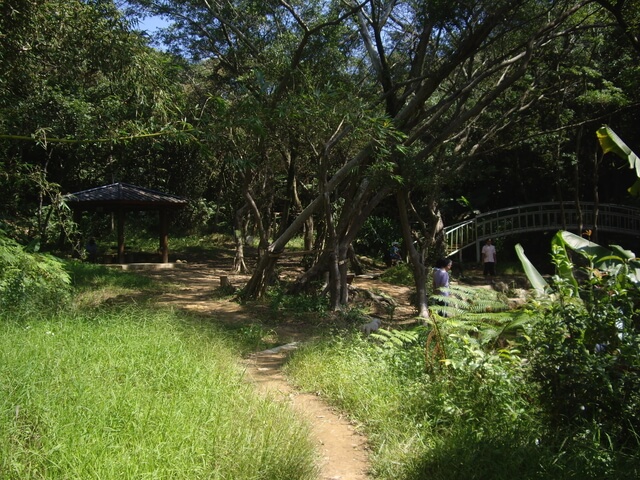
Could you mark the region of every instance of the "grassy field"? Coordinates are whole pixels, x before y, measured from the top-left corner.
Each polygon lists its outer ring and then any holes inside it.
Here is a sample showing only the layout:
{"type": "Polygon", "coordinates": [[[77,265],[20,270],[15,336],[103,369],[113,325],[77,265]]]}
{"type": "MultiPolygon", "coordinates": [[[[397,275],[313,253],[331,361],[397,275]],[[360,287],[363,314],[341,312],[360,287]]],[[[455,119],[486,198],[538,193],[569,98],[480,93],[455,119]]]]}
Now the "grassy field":
{"type": "MultiPolygon", "coordinates": [[[[49,312],[42,308],[16,308],[15,315],[0,311],[0,479],[219,479],[310,480],[318,478],[308,431],[285,406],[262,399],[244,379],[239,364],[241,355],[258,347],[265,331],[257,324],[231,331],[170,310],[158,310],[148,301],[158,289],[173,288],[134,274],[81,263],[68,264],[73,288],[72,299],[49,312]]],[[[371,445],[372,477],[378,480],[486,480],[640,479],[640,437],[634,431],[621,449],[602,425],[569,422],[557,430],[540,403],[539,386],[531,381],[529,337],[521,331],[517,336],[508,334],[510,319],[489,308],[491,320],[463,316],[435,317],[433,323],[392,331],[381,330],[365,338],[357,329],[358,310],[340,312],[354,320],[337,325],[327,321],[325,331],[291,355],[285,373],[303,390],[320,394],[351,417],[366,433],[371,445]]],[[[318,307],[322,299],[271,294],[271,307],[292,316],[301,310],[319,316],[328,314],[318,307]]],[[[486,306],[484,297],[467,288],[457,290],[458,302],[473,294],[474,305],[486,306]]],[[[387,281],[400,282],[407,273],[399,269],[387,281]]],[[[593,362],[603,356],[587,354],[593,362]]]]}
{"type": "Polygon", "coordinates": [[[102,285],[80,303],[52,314],[22,314],[19,319],[4,315],[0,319],[0,478],[5,479],[181,479],[315,479],[314,455],[306,427],[299,423],[285,406],[270,402],[257,395],[243,379],[239,364],[241,345],[226,332],[199,323],[186,316],[169,311],[156,311],[142,305],[89,308],[105,290],[139,288],[141,280],[96,269],[93,277],[85,271],[75,274],[76,281],[102,285]]]}

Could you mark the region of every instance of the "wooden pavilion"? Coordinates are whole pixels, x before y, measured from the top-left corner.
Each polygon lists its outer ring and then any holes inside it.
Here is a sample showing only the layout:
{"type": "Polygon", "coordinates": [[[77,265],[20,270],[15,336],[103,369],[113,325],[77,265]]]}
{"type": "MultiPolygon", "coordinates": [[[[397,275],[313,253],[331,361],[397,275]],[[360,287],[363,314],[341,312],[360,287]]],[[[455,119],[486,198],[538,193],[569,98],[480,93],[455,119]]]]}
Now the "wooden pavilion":
{"type": "Polygon", "coordinates": [[[83,212],[88,211],[111,213],[115,214],[117,221],[117,263],[125,264],[125,240],[124,229],[126,212],[137,211],[158,211],[160,228],[159,248],[162,263],[168,263],[168,211],[184,208],[187,204],[187,200],[177,196],[124,183],[115,183],[110,185],[94,188],[70,194],[65,197],[67,203],[74,213],[74,217],[78,222],[83,212]]]}

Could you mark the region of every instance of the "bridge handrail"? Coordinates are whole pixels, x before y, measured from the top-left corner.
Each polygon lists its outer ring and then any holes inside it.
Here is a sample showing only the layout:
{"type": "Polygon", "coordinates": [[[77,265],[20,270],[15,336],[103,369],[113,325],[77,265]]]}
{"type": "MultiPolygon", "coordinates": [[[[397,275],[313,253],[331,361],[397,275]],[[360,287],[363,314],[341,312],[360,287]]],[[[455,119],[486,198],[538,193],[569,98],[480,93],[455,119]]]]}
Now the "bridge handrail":
{"type": "MultiPolygon", "coordinates": [[[[545,211],[540,207],[555,207],[560,210],[565,209],[575,209],[575,203],[573,202],[562,203],[556,202],[544,202],[540,203],[530,204],[518,206],[508,207],[478,214],[475,217],[458,222],[444,228],[446,233],[467,224],[474,223],[479,219],[509,211],[521,211],[524,209],[533,209],[533,207],[537,208],[537,211],[545,211]]],[[[614,204],[599,204],[600,211],[608,209],[615,209],[635,214],[640,214],[640,208],[636,207],[626,206],[614,204]]],[[[580,207],[592,207],[596,204],[593,202],[581,202],[580,207]]]]}
{"type": "MultiPolygon", "coordinates": [[[[490,237],[506,235],[510,233],[532,231],[554,228],[566,228],[578,226],[578,211],[575,202],[544,202],[503,208],[483,213],[444,228],[448,251],[450,255],[490,237]]],[[[640,208],[621,205],[604,203],[598,205],[598,227],[603,230],[608,230],[626,233],[640,232],[640,208]]],[[[595,202],[581,202],[579,206],[581,211],[581,222],[585,228],[589,228],[594,221],[595,202]]]]}

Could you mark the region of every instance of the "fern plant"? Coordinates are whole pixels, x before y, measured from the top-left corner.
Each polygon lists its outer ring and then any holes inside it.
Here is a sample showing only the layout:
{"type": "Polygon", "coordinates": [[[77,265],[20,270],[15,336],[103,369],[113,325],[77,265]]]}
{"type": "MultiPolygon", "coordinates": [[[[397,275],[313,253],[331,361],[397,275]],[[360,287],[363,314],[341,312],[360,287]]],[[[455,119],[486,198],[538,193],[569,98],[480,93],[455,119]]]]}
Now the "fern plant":
{"type": "Polygon", "coordinates": [[[27,310],[32,307],[38,308],[51,305],[60,306],[69,293],[70,278],[64,267],[62,261],[50,255],[37,252],[30,252],[13,240],[7,237],[0,230],[0,308],[6,311],[27,310]]]}
{"type": "Polygon", "coordinates": [[[428,371],[433,371],[440,366],[446,365],[451,366],[457,363],[451,358],[457,355],[467,356],[471,350],[482,356],[485,352],[511,361],[518,353],[517,347],[519,335],[523,334],[531,319],[530,315],[524,310],[512,310],[499,293],[492,290],[455,285],[450,287],[448,296],[433,295],[430,310],[430,318],[427,323],[409,330],[391,330],[381,329],[371,334],[371,338],[376,341],[379,353],[387,358],[393,358],[395,363],[401,363],[402,359],[414,348],[424,348],[424,367],[428,371]]]}
{"type": "Polygon", "coordinates": [[[480,350],[489,351],[512,348],[516,345],[518,334],[522,333],[532,318],[525,310],[512,310],[500,295],[493,290],[455,285],[448,289],[449,296],[433,295],[427,336],[425,340],[425,362],[427,369],[431,370],[438,365],[444,365],[451,354],[448,349],[453,343],[464,344],[466,349],[473,348],[480,350]]]}

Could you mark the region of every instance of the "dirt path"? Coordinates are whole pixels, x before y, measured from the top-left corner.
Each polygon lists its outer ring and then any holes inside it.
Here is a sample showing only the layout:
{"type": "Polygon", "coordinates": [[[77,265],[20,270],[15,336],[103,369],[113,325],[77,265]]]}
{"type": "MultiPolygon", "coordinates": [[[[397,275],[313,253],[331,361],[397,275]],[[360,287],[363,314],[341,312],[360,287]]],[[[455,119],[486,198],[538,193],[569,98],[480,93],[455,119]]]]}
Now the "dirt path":
{"type": "Polygon", "coordinates": [[[312,437],[317,449],[320,474],[321,480],[364,480],[368,478],[367,473],[369,467],[366,438],[357,432],[356,428],[349,420],[333,409],[315,395],[296,391],[286,380],[279,369],[287,356],[286,344],[282,350],[278,348],[254,354],[246,361],[248,376],[264,394],[268,395],[279,401],[286,402],[310,424],[312,437]]]}
{"type": "MultiPolygon", "coordinates": [[[[320,480],[367,480],[370,465],[368,457],[367,440],[350,420],[328,405],[318,396],[297,391],[290,385],[282,374],[281,367],[289,351],[305,339],[308,334],[308,326],[287,325],[285,321],[279,328],[278,335],[282,339],[282,344],[272,349],[255,353],[245,360],[247,379],[255,384],[260,391],[276,400],[286,402],[307,421],[311,427],[313,439],[317,446],[320,480]]],[[[227,276],[232,286],[241,287],[248,280],[247,276],[233,275],[213,264],[186,263],[177,265],[173,269],[143,270],[145,274],[174,284],[176,288],[159,296],[156,303],[211,316],[219,321],[231,323],[251,323],[256,321],[256,312],[230,300],[216,300],[213,294],[220,285],[220,276],[227,276]]],[[[397,322],[413,314],[408,304],[409,288],[393,287],[371,278],[357,277],[352,284],[356,289],[354,295],[358,295],[358,289],[367,289],[392,296],[398,303],[394,308],[394,318],[397,322]]]]}

